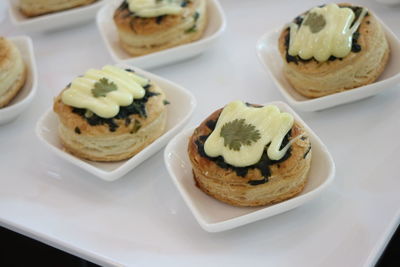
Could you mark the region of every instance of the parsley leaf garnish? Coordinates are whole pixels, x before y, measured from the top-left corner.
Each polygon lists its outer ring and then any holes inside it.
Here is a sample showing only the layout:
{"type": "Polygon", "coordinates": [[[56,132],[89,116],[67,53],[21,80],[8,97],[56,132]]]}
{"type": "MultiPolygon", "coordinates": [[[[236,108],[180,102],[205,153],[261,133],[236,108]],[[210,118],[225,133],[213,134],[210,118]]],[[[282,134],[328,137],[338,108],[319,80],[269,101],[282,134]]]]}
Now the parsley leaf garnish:
{"type": "Polygon", "coordinates": [[[94,84],[94,88],[91,91],[94,97],[105,97],[109,92],[117,90],[117,85],[113,82],[111,81],[110,83],[109,80],[107,78],[103,78],[94,84]]]}
{"type": "Polygon", "coordinates": [[[313,33],[317,33],[322,30],[325,26],[326,25],[326,21],[323,15],[315,13],[309,13],[307,17],[303,24],[310,27],[310,31],[313,33]]]}
{"type": "Polygon", "coordinates": [[[187,29],[186,31],[185,29],[185,33],[192,33],[197,31],[197,29],[196,25],[191,26],[193,27],[187,29]]]}
{"type": "Polygon", "coordinates": [[[260,133],[255,127],[254,125],[245,123],[245,119],[236,119],[226,123],[221,129],[220,136],[224,138],[224,146],[232,150],[239,151],[242,145],[246,145],[248,146],[257,141],[261,138],[260,133]]]}

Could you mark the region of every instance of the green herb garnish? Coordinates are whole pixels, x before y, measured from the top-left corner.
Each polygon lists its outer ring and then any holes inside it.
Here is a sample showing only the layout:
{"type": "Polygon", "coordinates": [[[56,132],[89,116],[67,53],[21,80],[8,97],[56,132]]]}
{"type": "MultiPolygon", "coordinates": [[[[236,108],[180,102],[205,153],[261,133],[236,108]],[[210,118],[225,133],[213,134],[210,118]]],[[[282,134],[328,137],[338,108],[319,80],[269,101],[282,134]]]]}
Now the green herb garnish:
{"type": "Polygon", "coordinates": [[[310,27],[310,31],[313,33],[317,33],[323,29],[325,27],[326,23],[324,16],[316,13],[310,13],[306,18],[303,24],[303,25],[308,26],[310,27]]]}
{"type": "Polygon", "coordinates": [[[232,150],[239,151],[242,145],[250,146],[252,142],[256,142],[261,138],[260,133],[255,127],[254,125],[245,123],[245,119],[236,119],[232,121],[225,124],[221,129],[220,136],[224,138],[224,146],[232,150]]]}
{"type": "Polygon", "coordinates": [[[165,105],[169,105],[171,103],[169,101],[165,99],[164,101],[163,99],[163,104],[165,105]]]}
{"type": "Polygon", "coordinates": [[[193,18],[195,22],[199,19],[200,15],[200,13],[199,12],[195,12],[195,15],[194,13],[193,18]]]}
{"type": "Polygon", "coordinates": [[[94,87],[91,91],[94,97],[105,97],[107,94],[108,93],[112,91],[116,91],[117,90],[117,86],[113,81],[109,82],[110,81],[106,78],[102,78],[97,82],[95,83],[94,87]]]}
{"type": "Polygon", "coordinates": [[[140,103],[138,103],[134,101],[130,104],[131,108],[136,110],[140,117],[146,118],[147,116],[145,109],[141,108],[141,107],[140,103]]]}
{"type": "Polygon", "coordinates": [[[133,128],[130,133],[132,134],[137,132],[142,126],[140,122],[141,121],[139,121],[135,119],[135,123],[133,128]]]}
{"type": "Polygon", "coordinates": [[[86,110],[84,115],[87,119],[88,118],[92,117],[94,113],[92,111],[88,110],[86,110]]]}
{"type": "Polygon", "coordinates": [[[186,30],[185,29],[185,33],[192,33],[197,31],[197,28],[195,24],[194,26],[193,26],[190,28],[186,30]]]}

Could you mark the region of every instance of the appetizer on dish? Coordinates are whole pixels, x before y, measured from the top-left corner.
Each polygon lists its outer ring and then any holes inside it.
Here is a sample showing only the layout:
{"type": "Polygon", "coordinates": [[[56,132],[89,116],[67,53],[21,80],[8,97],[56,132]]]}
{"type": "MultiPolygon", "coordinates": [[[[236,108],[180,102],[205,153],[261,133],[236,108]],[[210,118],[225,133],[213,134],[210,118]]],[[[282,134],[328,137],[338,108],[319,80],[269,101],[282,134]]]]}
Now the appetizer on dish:
{"type": "Polygon", "coordinates": [[[3,37],[0,37],[0,108],[4,107],[12,101],[12,100],[18,93],[24,85],[26,80],[27,72],[26,66],[23,60],[20,52],[16,46],[10,41],[3,37]]]}
{"type": "Polygon", "coordinates": [[[24,15],[29,17],[33,17],[49,13],[65,10],[81,6],[88,5],[98,0],[67,0],[69,1],[63,0],[19,0],[20,4],[19,6],[21,11],[24,15]]]}
{"type": "Polygon", "coordinates": [[[235,206],[259,206],[283,201],[300,193],[303,189],[306,183],[311,160],[311,146],[308,135],[300,124],[296,122],[291,114],[282,112],[275,105],[262,106],[246,104],[240,101],[235,101],[214,112],[197,127],[189,140],[188,153],[193,169],[193,173],[196,184],[202,191],[219,200],[235,206]]]}
{"type": "Polygon", "coordinates": [[[118,161],[132,157],[163,134],[166,122],[165,95],[160,87],[148,79],[137,74],[132,69],[123,69],[113,66],[107,65],[100,70],[90,69],[82,76],[75,78],[62,92],[55,100],[53,108],[59,119],[59,135],[65,149],[76,156],[94,161],[118,161]]]}
{"type": "Polygon", "coordinates": [[[139,56],[173,47],[198,40],[202,35],[206,27],[207,21],[206,6],[207,0],[124,0],[114,14],[114,20],[119,34],[120,44],[127,53],[133,56],[139,56]]]}
{"type": "Polygon", "coordinates": [[[364,7],[347,4],[329,4],[314,8],[297,17],[281,32],[279,40],[279,50],[284,62],[283,72],[288,81],[301,95],[312,98],[319,97],[355,88],[374,82],[384,70],[389,57],[389,46],[382,28],[379,22],[371,12],[364,7]]]}

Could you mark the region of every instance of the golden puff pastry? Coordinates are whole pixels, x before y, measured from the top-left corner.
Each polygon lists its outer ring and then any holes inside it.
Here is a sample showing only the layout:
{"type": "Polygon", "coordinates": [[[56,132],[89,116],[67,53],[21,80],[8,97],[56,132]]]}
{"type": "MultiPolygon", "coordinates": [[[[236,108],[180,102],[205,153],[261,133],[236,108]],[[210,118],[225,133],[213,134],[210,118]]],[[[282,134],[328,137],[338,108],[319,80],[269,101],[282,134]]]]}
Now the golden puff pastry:
{"type": "Polygon", "coordinates": [[[26,66],[23,60],[20,52],[16,46],[10,41],[3,37],[0,37],[0,108],[4,107],[11,102],[11,101],[18,93],[21,90],[25,83],[27,73],[26,66]]]}
{"type": "Polygon", "coordinates": [[[59,136],[65,149],[76,156],[93,161],[117,161],[129,158],[141,151],[164,133],[167,115],[166,106],[166,97],[162,89],[155,82],[150,82],[144,86],[145,92],[144,96],[139,99],[135,99],[129,106],[120,106],[117,115],[110,118],[104,118],[99,116],[88,109],[75,107],[68,105],[63,102],[62,93],[55,99],[53,109],[58,116],[59,122],[59,136]]]}
{"type": "Polygon", "coordinates": [[[142,14],[135,13],[130,10],[129,1],[125,0],[118,9],[114,12],[114,20],[119,34],[120,44],[127,53],[133,56],[140,56],[191,42],[200,39],[204,32],[207,24],[207,0],[177,0],[171,1],[178,3],[181,9],[175,14],[163,14],[163,10],[156,9],[153,16],[152,11],[142,14]]]}
{"type": "Polygon", "coordinates": [[[20,10],[24,15],[29,17],[33,17],[49,13],[65,10],[90,4],[98,0],[20,0],[20,10]]]}
{"type": "MultiPolygon", "coordinates": [[[[291,44],[291,26],[296,25],[299,27],[304,27],[305,21],[312,15],[310,10],[294,19],[292,23],[281,32],[279,39],[279,50],[284,62],[283,73],[292,86],[302,95],[310,98],[314,98],[332,94],[355,88],[372,83],[376,80],[383,71],[388,61],[390,49],[383,30],[379,22],[371,12],[362,7],[345,4],[339,4],[339,9],[350,9],[354,15],[354,20],[348,25],[354,28],[354,32],[351,37],[351,50],[345,57],[337,57],[332,55],[325,61],[319,61],[314,58],[304,59],[297,55],[294,56],[289,53],[289,48],[291,44]],[[359,20],[359,26],[354,24],[359,20]]],[[[322,45],[328,41],[325,39],[317,41],[322,45]]],[[[313,20],[318,29],[318,21],[313,20]]],[[[329,22],[325,25],[323,21],[322,26],[327,27],[329,22]]],[[[332,46],[338,47],[338,43],[332,46]]],[[[333,21],[334,24],[338,22],[333,21]]]]}
{"type": "Polygon", "coordinates": [[[283,158],[276,160],[270,160],[265,149],[260,160],[255,164],[245,167],[236,167],[226,163],[222,156],[216,157],[209,157],[206,153],[204,147],[205,142],[213,131],[223,109],[214,112],[197,127],[189,140],[188,147],[188,155],[193,168],[193,173],[196,184],[200,189],[209,195],[225,203],[236,206],[258,206],[270,204],[282,201],[295,196],[301,192],[306,185],[312,154],[310,141],[307,134],[302,126],[298,122],[294,122],[292,127],[283,140],[282,145],[293,142],[283,158]]]}

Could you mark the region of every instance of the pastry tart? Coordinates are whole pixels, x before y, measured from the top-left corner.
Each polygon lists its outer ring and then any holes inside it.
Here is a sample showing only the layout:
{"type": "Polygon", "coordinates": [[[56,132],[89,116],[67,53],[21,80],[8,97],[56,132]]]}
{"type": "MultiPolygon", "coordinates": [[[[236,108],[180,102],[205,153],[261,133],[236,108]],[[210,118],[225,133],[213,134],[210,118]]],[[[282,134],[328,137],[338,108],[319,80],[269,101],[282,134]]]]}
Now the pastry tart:
{"type": "Polygon", "coordinates": [[[84,75],[73,80],[54,101],[53,111],[58,115],[59,123],[59,136],[66,150],[79,157],[95,161],[117,161],[126,159],[135,155],[163,134],[166,123],[165,95],[161,88],[155,83],[129,69],[123,69],[113,66],[105,66],[100,70],[90,69],[84,75]]]}
{"type": "Polygon", "coordinates": [[[41,0],[20,0],[20,10],[25,16],[32,17],[54,12],[70,9],[77,7],[91,4],[98,0],[41,0]]]}
{"type": "Polygon", "coordinates": [[[207,194],[223,202],[236,206],[260,206],[283,201],[300,193],[306,184],[312,155],[311,144],[307,133],[299,122],[295,121],[290,114],[280,112],[276,106],[258,106],[246,104],[239,101],[235,101],[216,111],[203,121],[195,130],[188,143],[188,155],[192,165],[194,178],[197,186],[207,194]]]}
{"type": "Polygon", "coordinates": [[[27,73],[26,66],[23,60],[20,52],[16,46],[10,41],[3,37],[0,37],[0,108],[4,107],[12,101],[12,100],[18,93],[24,85],[25,83],[27,73]]]}
{"type": "Polygon", "coordinates": [[[127,53],[133,56],[139,56],[177,46],[200,39],[206,27],[207,21],[207,15],[206,0],[124,0],[114,14],[114,20],[119,34],[120,44],[127,53]]]}
{"type": "Polygon", "coordinates": [[[312,98],[328,95],[359,87],[374,82],[383,71],[388,61],[390,49],[381,25],[372,12],[363,7],[346,4],[329,4],[314,8],[297,17],[287,26],[282,31],[279,38],[279,50],[284,62],[283,71],[284,75],[297,92],[304,96],[312,98]]]}

